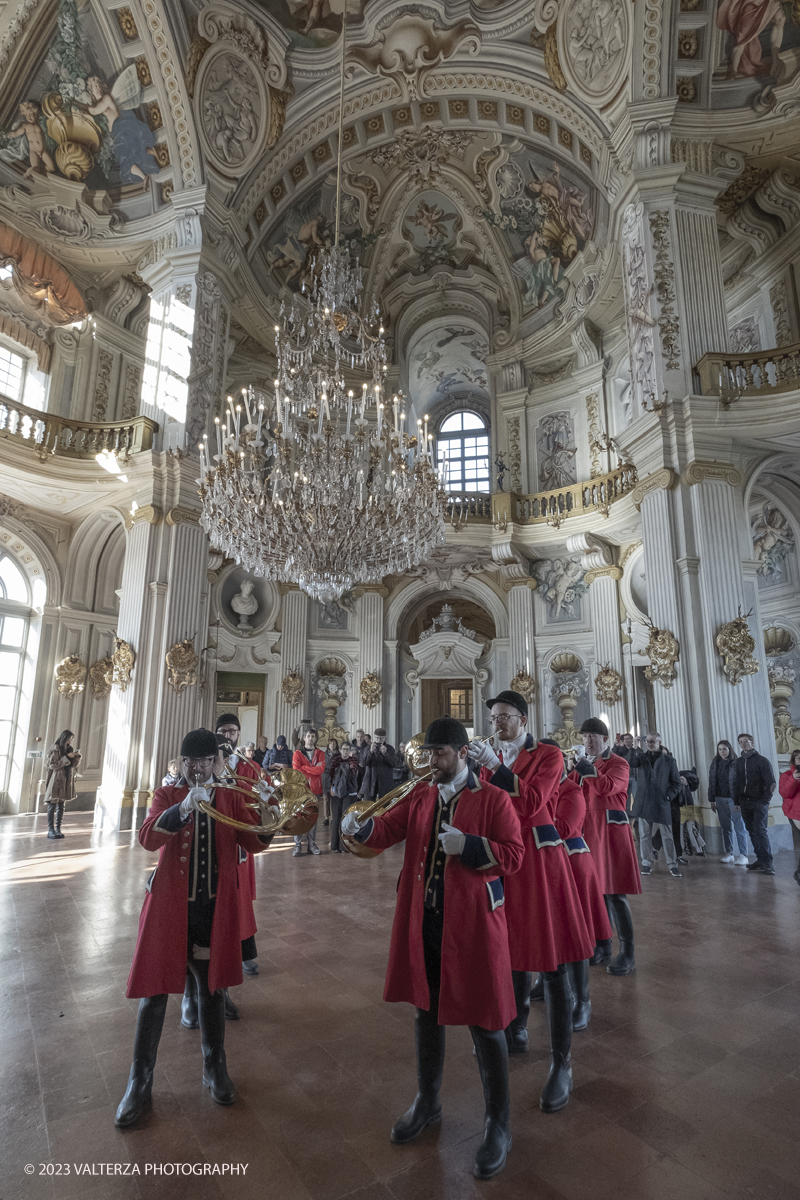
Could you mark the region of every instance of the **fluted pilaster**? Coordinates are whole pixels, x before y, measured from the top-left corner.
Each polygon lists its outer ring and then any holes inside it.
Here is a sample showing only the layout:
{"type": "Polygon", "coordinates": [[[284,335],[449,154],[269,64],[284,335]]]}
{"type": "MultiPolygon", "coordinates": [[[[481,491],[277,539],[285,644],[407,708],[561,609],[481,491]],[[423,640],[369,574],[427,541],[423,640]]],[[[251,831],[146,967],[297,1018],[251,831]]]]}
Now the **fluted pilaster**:
{"type": "Polygon", "coordinates": [[[304,694],[298,705],[288,705],[281,693],[277,700],[276,723],[276,735],[284,734],[291,747],[291,733],[303,717],[309,715],[307,710],[309,695],[306,674],[306,658],[309,596],[300,590],[291,590],[284,594],[282,604],[281,663],[281,680],[291,671],[297,669],[304,681],[304,694]]]}
{"type": "MultiPolygon", "coordinates": [[[[589,573],[591,610],[595,649],[595,676],[607,663],[624,680],[620,632],[620,615],[618,593],[618,582],[622,573],[618,567],[606,566],[589,573]]],[[[597,699],[593,683],[591,695],[593,712],[604,712],[609,720],[609,730],[612,740],[617,732],[625,732],[628,728],[623,684],[621,681],[617,703],[611,705],[597,699]]]]}
{"type": "Polygon", "coordinates": [[[353,724],[351,732],[360,727],[369,732],[384,725],[384,712],[387,701],[386,689],[388,681],[384,678],[383,661],[383,590],[366,590],[358,599],[359,643],[359,677],[354,683],[351,710],[353,714],[353,724]],[[375,672],[381,681],[382,695],[380,702],[373,708],[367,708],[361,701],[359,690],[360,681],[370,672],[375,672]]]}

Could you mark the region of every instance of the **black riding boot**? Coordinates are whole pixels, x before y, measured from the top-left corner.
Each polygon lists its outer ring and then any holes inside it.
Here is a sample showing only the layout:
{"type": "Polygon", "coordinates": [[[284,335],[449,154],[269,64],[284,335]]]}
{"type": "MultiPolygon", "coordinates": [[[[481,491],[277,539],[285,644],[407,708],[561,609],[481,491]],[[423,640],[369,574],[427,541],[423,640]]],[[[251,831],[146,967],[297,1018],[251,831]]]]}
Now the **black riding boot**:
{"type": "Polygon", "coordinates": [[[222,993],[224,1004],[224,1015],[226,1020],[236,1021],[240,1019],[240,1011],[229,995],[228,989],[223,989],[222,993]]]}
{"type": "Polygon", "coordinates": [[[525,1053],[528,1048],[528,1036],[527,1025],[530,1008],[530,1001],[532,982],[532,973],[528,972],[512,971],[512,978],[517,1014],[505,1030],[506,1039],[508,1044],[508,1053],[513,1054],[525,1053]]]}
{"type": "Polygon", "coordinates": [[[530,1001],[544,1001],[544,993],[543,978],[541,973],[537,973],[534,980],[530,995],[530,1001]]]}
{"type": "Polygon", "coordinates": [[[185,987],[181,1005],[181,1025],[189,1029],[195,1029],[199,1028],[197,993],[197,985],[193,974],[187,969],[185,981],[185,987]]]}
{"type": "Polygon", "coordinates": [[[573,998],[573,1031],[583,1031],[588,1025],[591,1014],[591,1004],[589,984],[589,959],[568,964],[568,968],[573,998]]]}
{"type": "Polygon", "coordinates": [[[548,1114],[562,1110],[567,1104],[573,1084],[573,1079],[570,1052],[573,1020],[572,1011],[573,1005],[568,973],[564,967],[560,967],[557,973],[546,972],[544,979],[545,998],[551,1046],[551,1069],[540,1099],[540,1109],[548,1114]]]}
{"type": "Polygon", "coordinates": [[[125,1128],[135,1123],[151,1100],[153,1073],[168,1001],[167,993],[145,998],[140,1001],[134,1044],[133,1060],[126,1091],[116,1111],[115,1122],[116,1127],[125,1128]]]}
{"type": "Polygon", "coordinates": [[[588,961],[590,966],[606,963],[611,959],[612,953],[612,939],[609,938],[598,941],[595,946],[594,953],[588,961]]]}
{"type": "Polygon", "coordinates": [[[48,830],[47,839],[54,839],[57,837],[54,825],[56,805],[53,802],[47,805],[48,830]]]}
{"type": "Polygon", "coordinates": [[[210,993],[208,987],[209,961],[192,960],[191,968],[197,985],[198,1012],[203,1058],[203,1085],[210,1088],[212,1100],[221,1105],[231,1105],[236,1098],[234,1086],[228,1074],[224,1047],[225,1025],[224,996],[221,990],[210,993]]]}
{"type": "MultiPolygon", "coordinates": [[[[391,1131],[390,1136],[392,1143],[401,1144],[409,1142],[430,1125],[441,1120],[441,1107],[439,1096],[443,1073],[445,1052],[445,1027],[438,1024],[436,1017],[427,1010],[416,1009],[415,1038],[418,1085],[418,1092],[412,1105],[397,1121],[391,1131]]],[[[438,1003],[436,1009],[438,1015],[438,1003]]]]}
{"type": "Polygon", "coordinates": [[[55,838],[63,840],[64,836],[61,832],[61,825],[64,809],[64,803],[62,801],[56,805],[55,816],[55,838]]]}
{"type": "Polygon", "coordinates": [[[605,897],[611,909],[619,938],[619,945],[620,951],[617,957],[607,966],[607,972],[613,975],[626,975],[635,971],[633,924],[629,902],[625,894],[610,894],[605,897]]]}
{"type": "Polygon", "coordinates": [[[474,1176],[480,1179],[490,1179],[499,1173],[505,1165],[512,1139],[510,1129],[510,1101],[508,1071],[508,1051],[504,1031],[492,1031],[476,1026],[470,1026],[482,1083],[485,1101],[484,1141],[476,1153],[473,1169],[474,1176]]]}

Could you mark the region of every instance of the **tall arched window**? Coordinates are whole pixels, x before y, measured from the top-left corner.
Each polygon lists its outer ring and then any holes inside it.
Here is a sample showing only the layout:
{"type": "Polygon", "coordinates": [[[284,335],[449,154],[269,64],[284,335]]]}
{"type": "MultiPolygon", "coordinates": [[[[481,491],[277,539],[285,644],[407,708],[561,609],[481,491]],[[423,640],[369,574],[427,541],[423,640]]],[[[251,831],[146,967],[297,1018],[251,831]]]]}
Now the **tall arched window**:
{"type": "Polygon", "coordinates": [[[449,491],[490,492],[489,447],[489,433],[484,421],[476,412],[462,411],[446,418],[440,427],[437,439],[437,461],[440,466],[447,462],[447,481],[446,486],[449,491]]]}
{"type": "Polygon", "coordinates": [[[14,745],[30,620],[31,602],[27,581],[17,564],[8,555],[0,554],[0,793],[8,792],[12,754],[14,745]]]}

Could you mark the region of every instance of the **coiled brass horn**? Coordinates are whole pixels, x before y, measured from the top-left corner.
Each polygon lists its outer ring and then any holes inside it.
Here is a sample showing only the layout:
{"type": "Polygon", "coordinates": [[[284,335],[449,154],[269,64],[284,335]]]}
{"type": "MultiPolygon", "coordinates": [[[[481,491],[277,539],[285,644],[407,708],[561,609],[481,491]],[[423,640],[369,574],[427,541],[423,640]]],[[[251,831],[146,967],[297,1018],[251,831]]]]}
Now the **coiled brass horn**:
{"type": "MultiPolygon", "coordinates": [[[[374,816],[383,815],[408,796],[413,789],[420,783],[431,779],[430,751],[422,748],[426,735],[420,731],[407,743],[404,758],[413,777],[374,801],[355,801],[346,811],[358,815],[360,824],[374,816]]],[[[376,851],[348,836],[342,835],[342,840],[346,849],[356,857],[370,858],[376,855],[376,851]]],[[[471,739],[475,742],[491,741],[493,735],[471,739]]]]}
{"type": "MultiPolygon", "coordinates": [[[[201,810],[213,819],[243,831],[265,835],[273,835],[284,832],[301,837],[312,828],[318,818],[318,799],[311,791],[306,776],[301,772],[284,766],[272,777],[276,790],[270,798],[270,803],[280,809],[280,817],[271,816],[269,821],[256,824],[245,823],[220,812],[208,801],[201,801],[201,810]]],[[[229,782],[229,777],[216,782],[195,785],[210,791],[221,788],[239,792],[250,799],[248,807],[260,810],[262,806],[257,792],[240,786],[241,781],[238,776],[233,776],[237,781],[236,785],[229,782]]]]}

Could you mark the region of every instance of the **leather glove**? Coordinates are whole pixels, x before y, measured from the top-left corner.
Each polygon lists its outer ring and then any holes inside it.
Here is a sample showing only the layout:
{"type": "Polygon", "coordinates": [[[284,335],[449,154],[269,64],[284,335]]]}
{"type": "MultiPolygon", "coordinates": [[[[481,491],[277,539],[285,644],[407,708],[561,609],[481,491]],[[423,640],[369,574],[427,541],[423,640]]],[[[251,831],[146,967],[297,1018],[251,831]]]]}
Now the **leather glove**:
{"type": "Polygon", "coordinates": [[[470,757],[481,765],[485,766],[494,771],[501,765],[499,757],[491,745],[487,742],[480,742],[474,741],[469,744],[468,750],[470,757]]]}
{"type": "Polygon", "coordinates": [[[584,756],[576,760],[573,769],[582,777],[595,777],[598,773],[594,763],[590,761],[584,756]]]}
{"type": "Polygon", "coordinates": [[[442,822],[442,829],[445,831],[439,835],[439,840],[446,855],[460,855],[464,848],[467,836],[456,828],[442,822]]]}
{"type": "Polygon", "coordinates": [[[357,814],[348,812],[341,821],[340,831],[346,836],[353,836],[359,832],[360,824],[357,814]]]}
{"type": "Polygon", "coordinates": [[[183,821],[187,821],[191,814],[195,811],[201,811],[200,805],[202,801],[209,801],[209,793],[203,788],[194,786],[180,803],[180,814],[183,821]]]}

